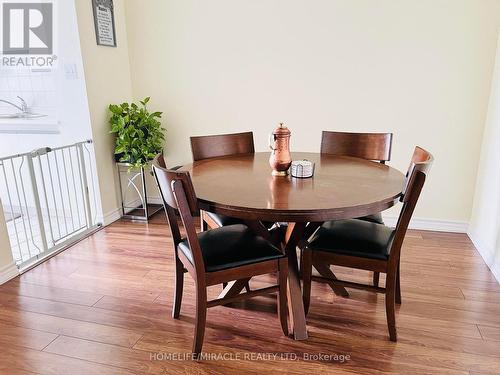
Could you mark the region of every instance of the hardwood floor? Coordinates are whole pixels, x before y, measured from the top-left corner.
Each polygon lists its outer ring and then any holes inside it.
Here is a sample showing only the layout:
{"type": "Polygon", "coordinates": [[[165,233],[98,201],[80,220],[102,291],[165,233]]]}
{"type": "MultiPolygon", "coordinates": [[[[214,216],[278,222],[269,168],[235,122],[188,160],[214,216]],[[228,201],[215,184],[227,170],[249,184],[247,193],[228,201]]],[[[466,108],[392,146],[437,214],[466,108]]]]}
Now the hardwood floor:
{"type": "MultiPolygon", "coordinates": [[[[351,289],[349,298],[336,297],[325,284],[313,283],[308,323],[309,340],[297,341],[283,337],[276,313],[275,296],[265,296],[208,311],[204,352],[227,357],[231,355],[233,360],[206,360],[199,363],[169,359],[166,355],[188,353],[191,347],[194,317],[193,281],[187,276],[180,320],[171,319],[173,275],[171,244],[165,220],[161,213],[149,224],[117,222],[0,288],[0,374],[184,374],[337,373],[379,374],[384,373],[429,374],[500,374],[500,287],[465,234],[410,231],[403,246],[401,272],[403,302],[397,313],[398,343],[389,342],[387,331],[383,296],[351,289]],[[319,354],[350,355],[342,364],[334,358],[303,358],[319,354]],[[265,353],[286,353],[289,359],[260,360],[265,353]]],[[[337,273],[354,281],[369,282],[370,273],[336,268],[337,273]]],[[[274,282],[274,278],[266,276],[251,281],[251,287],[274,282]]],[[[215,297],[221,288],[212,287],[215,297]]]]}

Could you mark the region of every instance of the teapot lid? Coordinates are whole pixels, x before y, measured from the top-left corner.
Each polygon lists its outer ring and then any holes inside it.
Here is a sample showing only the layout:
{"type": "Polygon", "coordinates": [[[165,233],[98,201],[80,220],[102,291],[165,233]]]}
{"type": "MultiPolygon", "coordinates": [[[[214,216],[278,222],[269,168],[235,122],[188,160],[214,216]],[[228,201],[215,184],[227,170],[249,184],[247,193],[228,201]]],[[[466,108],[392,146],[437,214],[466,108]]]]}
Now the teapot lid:
{"type": "Polygon", "coordinates": [[[277,135],[286,136],[291,134],[290,130],[283,124],[285,123],[279,123],[279,125],[273,132],[274,135],[277,135]]]}

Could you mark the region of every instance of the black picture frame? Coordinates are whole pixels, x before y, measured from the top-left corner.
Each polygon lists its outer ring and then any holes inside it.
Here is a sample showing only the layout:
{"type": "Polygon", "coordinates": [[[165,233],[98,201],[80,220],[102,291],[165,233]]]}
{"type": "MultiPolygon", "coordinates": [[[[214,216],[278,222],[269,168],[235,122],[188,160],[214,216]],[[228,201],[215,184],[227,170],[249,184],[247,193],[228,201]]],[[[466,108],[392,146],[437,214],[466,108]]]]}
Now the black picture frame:
{"type": "Polygon", "coordinates": [[[117,45],[115,25],[114,10],[113,0],[92,0],[92,4],[95,30],[96,41],[97,45],[112,47],[116,47],[117,45]]]}

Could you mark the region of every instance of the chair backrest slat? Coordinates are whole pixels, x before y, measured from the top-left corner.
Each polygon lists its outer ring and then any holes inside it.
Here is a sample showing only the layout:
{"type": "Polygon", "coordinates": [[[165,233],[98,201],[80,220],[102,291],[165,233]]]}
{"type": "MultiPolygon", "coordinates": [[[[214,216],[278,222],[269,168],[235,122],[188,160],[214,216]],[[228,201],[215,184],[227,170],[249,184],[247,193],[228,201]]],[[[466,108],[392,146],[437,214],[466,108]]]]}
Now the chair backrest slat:
{"type": "Polygon", "coordinates": [[[254,145],[253,132],[243,132],[245,133],[224,134],[220,135],[198,136],[190,138],[193,160],[196,161],[210,158],[234,155],[247,154],[251,154],[255,152],[254,145]]]}
{"type": "Polygon", "coordinates": [[[204,273],[204,265],[200,247],[195,228],[193,217],[198,211],[197,199],[190,175],[187,171],[170,170],[166,168],[166,164],[162,154],[156,156],[153,162],[152,167],[163,202],[169,225],[174,241],[175,251],[177,251],[177,245],[181,240],[180,231],[175,213],[175,209],[179,211],[187,236],[193,258],[196,273],[195,278],[204,273]]]}
{"type": "Polygon", "coordinates": [[[322,131],[321,153],[325,154],[358,157],[364,159],[378,161],[384,163],[390,160],[392,144],[392,133],[352,133],[346,132],[322,131]]]}

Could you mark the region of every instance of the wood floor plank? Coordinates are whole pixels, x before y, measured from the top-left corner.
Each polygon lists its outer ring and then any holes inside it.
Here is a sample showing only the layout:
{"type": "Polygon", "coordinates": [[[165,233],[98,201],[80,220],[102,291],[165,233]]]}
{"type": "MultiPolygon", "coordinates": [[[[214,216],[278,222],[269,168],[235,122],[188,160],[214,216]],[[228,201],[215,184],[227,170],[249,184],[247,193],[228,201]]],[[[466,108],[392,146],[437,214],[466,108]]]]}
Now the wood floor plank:
{"type": "Polygon", "coordinates": [[[458,309],[445,307],[432,303],[428,303],[421,301],[417,301],[407,300],[401,307],[400,312],[406,314],[415,316],[428,317],[432,319],[438,319],[456,322],[479,324],[483,323],[495,326],[500,326],[500,315],[495,311],[499,311],[488,307],[492,305],[495,306],[495,304],[489,304],[484,310],[478,309],[474,310],[468,309],[466,304],[460,305],[458,309]]]}
{"type": "Polygon", "coordinates": [[[83,264],[70,274],[69,277],[76,275],[88,276],[102,278],[117,278],[121,280],[128,280],[129,277],[131,281],[132,280],[139,280],[147,274],[150,271],[141,267],[126,266],[122,266],[119,268],[111,268],[107,266],[104,267],[91,264],[83,264]]]}
{"type": "Polygon", "coordinates": [[[62,335],[90,340],[99,342],[112,344],[120,346],[131,347],[141,338],[142,332],[93,323],[69,319],[48,315],[29,312],[16,309],[7,309],[0,306],[0,322],[5,325],[20,327],[52,333],[58,335],[62,335]]]}
{"type": "Polygon", "coordinates": [[[69,278],[64,276],[60,276],[56,274],[33,275],[28,272],[22,275],[19,279],[20,283],[25,283],[46,286],[55,286],[66,289],[70,289],[82,292],[87,292],[126,298],[133,298],[139,300],[153,301],[158,297],[160,288],[155,288],[155,290],[148,290],[131,285],[128,288],[125,282],[117,283],[104,283],[107,280],[87,278],[69,278]]]}
{"type": "MultiPolygon", "coordinates": [[[[311,310],[308,321],[312,324],[322,325],[336,323],[332,330],[342,330],[346,327],[363,332],[374,334],[377,332],[385,337],[386,331],[385,311],[383,308],[369,309],[363,309],[362,305],[348,305],[339,303],[336,299],[331,305],[330,309],[326,309],[318,303],[311,303],[311,310]]],[[[454,336],[460,338],[481,338],[481,335],[475,323],[464,322],[442,319],[430,319],[426,316],[402,313],[400,309],[397,316],[397,323],[399,328],[406,328],[411,329],[425,333],[434,333],[441,336],[454,336]]]]}
{"type": "Polygon", "coordinates": [[[156,259],[146,258],[140,254],[130,255],[117,254],[108,252],[96,251],[87,251],[83,252],[71,252],[60,254],[73,260],[90,266],[93,264],[100,265],[105,264],[110,267],[117,268],[121,266],[129,266],[132,264],[137,264],[137,267],[146,271],[153,270],[165,270],[172,261],[173,257],[169,252],[161,262],[156,259]]]}
{"type": "MultiPolygon", "coordinates": [[[[40,373],[36,373],[34,372],[17,369],[9,368],[5,368],[5,366],[3,366],[4,367],[3,369],[7,371],[9,375],[41,375],[40,373]]],[[[2,369],[2,366],[0,365],[0,369],[2,369]]]]}
{"type": "Polygon", "coordinates": [[[10,295],[5,299],[6,295],[0,294],[0,300],[3,306],[9,309],[13,309],[49,315],[57,317],[93,323],[134,330],[155,329],[169,329],[172,323],[171,320],[157,320],[146,317],[121,312],[117,312],[79,305],[74,305],[21,296],[13,299],[10,295]]]}
{"type": "Polygon", "coordinates": [[[55,340],[59,335],[31,329],[24,328],[7,324],[0,322],[0,343],[4,345],[9,345],[9,343],[15,342],[19,346],[26,348],[37,350],[41,350],[51,343],[54,339],[55,340]]]}
{"type": "MultiPolygon", "coordinates": [[[[478,327],[480,332],[482,336],[485,340],[489,340],[500,341],[500,326],[489,326],[481,324],[479,324],[478,327]]],[[[496,345],[500,346],[500,342],[496,345]]]]}
{"type": "Polygon", "coordinates": [[[500,304],[500,290],[499,292],[479,290],[469,288],[465,287],[462,287],[461,290],[466,300],[482,301],[487,302],[500,304]]]}
{"type": "MultiPolygon", "coordinates": [[[[111,364],[144,374],[186,373],[193,373],[197,372],[221,374],[239,373],[241,370],[241,365],[243,361],[227,361],[215,363],[208,361],[204,363],[195,363],[188,361],[181,361],[170,360],[166,361],[152,360],[154,352],[134,349],[126,349],[79,340],[71,339],[60,337],[45,349],[45,351],[64,355],[104,364],[111,364]]],[[[296,368],[297,364],[293,364],[295,369],[292,368],[291,364],[280,366],[284,363],[262,362],[254,362],[254,368],[244,373],[249,373],[260,374],[265,367],[267,373],[274,370],[280,373],[284,373],[299,374],[303,373],[303,369],[296,368]]],[[[347,372],[338,369],[340,374],[347,372]]],[[[182,350],[181,353],[187,353],[182,350]]]]}
{"type": "Polygon", "coordinates": [[[166,373],[166,367],[160,363],[162,362],[152,361],[148,352],[122,348],[116,346],[98,343],[69,337],[61,336],[43,350],[46,352],[65,356],[106,365],[110,365],[142,374],[162,374],[166,373]]]}
{"type": "MultiPolygon", "coordinates": [[[[446,370],[451,371],[480,371],[500,373],[500,358],[497,356],[487,356],[480,354],[465,353],[461,351],[452,351],[435,347],[430,351],[428,347],[411,344],[404,342],[398,342],[396,347],[394,343],[386,341],[377,341],[379,351],[391,353],[391,364],[398,363],[410,365],[424,365],[435,368],[436,373],[441,373],[446,370]]],[[[357,342],[357,346],[362,347],[370,346],[373,342],[372,338],[364,336],[356,340],[351,340],[352,345],[357,342]]],[[[325,332],[325,339],[329,340],[332,345],[336,341],[341,345],[345,345],[345,339],[342,334],[333,338],[329,336],[328,332],[325,332]]],[[[353,357],[355,357],[354,351],[353,357]]]]}
{"type": "MultiPolygon", "coordinates": [[[[204,350],[207,354],[252,355],[265,353],[296,355],[294,360],[260,360],[240,358],[226,361],[151,361],[151,353],[189,353],[194,327],[195,293],[193,281],[186,275],[180,320],[170,318],[174,283],[172,244],[164,216],[157,214],[149,224],[118,221],[31,271],[0,287],[0,374],[113,374],[259,374],[263,373],[292,374],[317,373],[353,374],[500,374],[500,288],[467,237],[462,234],[410,231],[404,243],[401,268],[403,303],[397,310],[398,343],[388,341],[384,296],[353,289],[349,298],[336,297],[326,285],[313,283],[310,312],[307,318],[309,340],[295,341],[283,336],[277,317],[275,296],[262,296],[226,307],[220,306],[208,310],[204,350]],[[332,360],[308,360],[304,357],[317,353],[351,355],[343,364],[332,360]]],[[[335,267],[336,274],[354,281],[371,282],[371,273],[335,267]]],[[[273,276],[260,276],[250,281],[253,289],[275,281],[273,276]]],[[[209,296],[219,294],[220,286],[209,288],[209,296]]]]}
{"type": "Polygon", "coordinates": [[[423,302],[431,304],[438,305],[444,308],[456,310],[462,310],[490,314],[500,314],[500,304],[493,302],[489,302],[454,298],[440,297],[426,297],[421,294],[411,293],[406,293],[405,299],[411,302],[423,301],[423,302]]]}
{"type": "Polygon", "coordinates": [[[139,375],[139,374],[122,368],[107,366],[68,357],[40,351],[14,347],[4,347],[0,352],[0,373],[9,374],[11,369],[37,373],[41,375],[88,375],[92,374],[107,375],[139,375]]]}
{"type": "Polygon", "coordinates": [[[88,292],[83,292],[69,289],[65,289],[56,287],[39,285],[19,282],[19,279],[14,279],[2,286],[1,292],[20,295],[62,302],[92,306],[104,296],[103,294],[99,294],[88,292]]]}
{"type": "MultiPolygon", "coordinates": [[[[291,343],[277,338],[246,336],[242,337],[225,334],[221,336],[219,332],[208,329],[206,351],[210,353],[244,353],[249,350],[255,351],[254,347],[256,339],[261,348],[267,348],[271,346],[271,353],[289,353],[297,356],[297,360],[277,363],[278,367],[271,370],[267,361],[263,372],[294,373],[304,374],[309,373],[342,373],[346,371],[351,371],[356,374],[377,374],[388,373],[429,374],[438,372],[444,374],[459,374],[464,372],[415,363],[412,364],[392,361],[392,355],[385,355],[381,357],[374,357],[373,354],[360,348],[349,346],[350,360],[343,363],[314,361],[304,360],[305,356],[320,353],[329,354],[333,353],[345,354],[346,347],[345,342],[339,345],[334,341],[326,340],[313,329],[307,342],[298,343],[291,343]]],[[[146,335],[136,344],[135,348],[160,353],[182,352],[182,347],[186,346],[187,338],[183,335],[167,336],[161,333],[152,333],[146,335]]],[[[252,370],[259,368],[260,364],[254,364],[242,363],[241,368],[248,368],[252,370]]]]}

